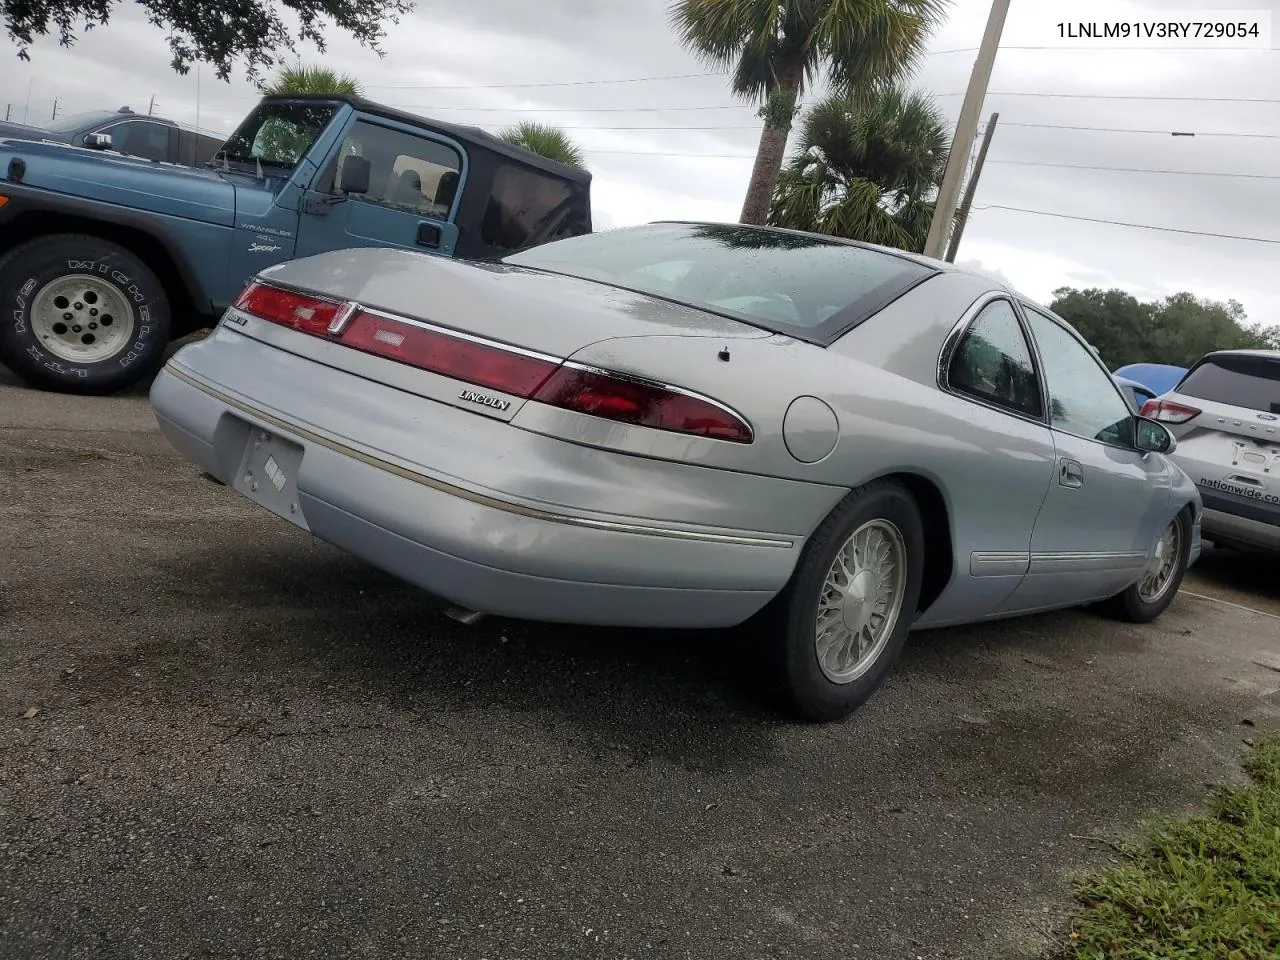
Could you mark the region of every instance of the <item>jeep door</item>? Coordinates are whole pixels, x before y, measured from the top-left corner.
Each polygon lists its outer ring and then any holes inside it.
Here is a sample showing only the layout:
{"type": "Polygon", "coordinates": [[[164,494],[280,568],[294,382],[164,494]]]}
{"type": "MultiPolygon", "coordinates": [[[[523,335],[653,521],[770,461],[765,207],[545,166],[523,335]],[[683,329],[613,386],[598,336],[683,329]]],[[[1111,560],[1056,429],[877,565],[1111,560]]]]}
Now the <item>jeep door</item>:
{"type": "Polygon", "coordinates": [[[454,253],[458,232],[454,217],[467,171],[466,152],[459,144],[445,137],[381,118],[356,117],[347,128],[338,150],[324,167],[303,197],[296,252],[298,258],[347,247],[395,246],[448,256],[454,253]],[[369,163],[370,175],[367,193],[343,195],[339,191],[344,166],[351,157],[361,157],[369,163]]]}

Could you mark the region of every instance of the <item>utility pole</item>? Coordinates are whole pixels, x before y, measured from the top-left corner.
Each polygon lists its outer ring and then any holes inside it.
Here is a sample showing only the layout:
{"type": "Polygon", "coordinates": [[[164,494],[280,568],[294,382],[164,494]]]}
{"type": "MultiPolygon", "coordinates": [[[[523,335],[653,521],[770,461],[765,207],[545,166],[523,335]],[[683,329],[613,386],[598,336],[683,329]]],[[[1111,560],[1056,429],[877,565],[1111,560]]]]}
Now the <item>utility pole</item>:
{"type": "Polygon", "coordinates": [[[29,80],[26,101],[24,107],[23,124],[27,123],[32,89],[33,78],[29,80]]]}
{"type": "Polygon", "coordinates": [[[954,262],[963,231],[966,224],[976,190],[977,185],[999,116],[998,112],[993,112],[987,124],[974,168],[967,184],[956,223],[945,258],[947,262],[954,262]]]}
{"type": "Polygon", "coordinates": [[[979,112],[983,104],[1004,24],[1011,0],[993,0],[988,20],[958,119],[945,172],[936,202],[935,212],[924,251],[925,255],[941,259],[946,246],[949,232],[954,219],[961,182],[976,131],[979,112]]]}

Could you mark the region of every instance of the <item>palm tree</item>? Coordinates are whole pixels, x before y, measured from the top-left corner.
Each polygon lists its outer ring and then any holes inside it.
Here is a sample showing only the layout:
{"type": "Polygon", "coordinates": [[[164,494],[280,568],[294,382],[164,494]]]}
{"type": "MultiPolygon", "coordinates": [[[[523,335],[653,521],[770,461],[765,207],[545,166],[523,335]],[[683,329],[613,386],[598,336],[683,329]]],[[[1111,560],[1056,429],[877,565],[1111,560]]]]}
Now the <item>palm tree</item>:
{"type": "Polygon", "coordinates": [[[291,67],[282,67],[278,72],[274,81],[264,86],[263,92],[268,95],[311,94],[344,94],[363,96],[363,87],[357,79],[348,74],[336,72],[328,67],[318,66],[304,66],[300,61],[291,67]]]}
{"type": "Polygon", "coordinates": [[[891,88],[870,103],[861,98],[834,95],[814,104],[802,121],[799,148],[780,175],[770,214],[770,224],[818,232],[917,251],[922,250],[930,228],[936,193],[944,174],[950,145],[945,118],[927,96],[891,88]]]}
{"type": "Polygon", "coordinates": [[[897,81],[914,69],[923,53],[928,34],[940,17],[948,0],[674,0],[669,14],[680,41],[717,69],[733,69],[732,91],[744,100],[760,103],[764,124],[741,217],[743,223],[764,223],[779,175],[799,97],[805,85],[825,74],[835,89],[861,95],[897,81]]]}
{"type": "Polygon", "coordinates": [[[516,125],[507,127],[498,132],[498,136],[506,142],[519,146],[539,155],[576,168],[585,169],[585,160],[583,151],[564,131],[554,126],[530,121],[524,121],[516,125]]]}

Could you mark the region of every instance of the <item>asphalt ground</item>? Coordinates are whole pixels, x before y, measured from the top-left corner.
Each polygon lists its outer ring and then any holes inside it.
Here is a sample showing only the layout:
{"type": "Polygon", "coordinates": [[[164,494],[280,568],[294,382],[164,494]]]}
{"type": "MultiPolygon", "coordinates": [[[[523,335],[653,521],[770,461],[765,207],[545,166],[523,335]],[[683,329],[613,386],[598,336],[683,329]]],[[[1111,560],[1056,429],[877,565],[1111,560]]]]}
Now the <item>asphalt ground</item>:
{"type": "Polygon", "coordinates": [[[0,370],[0,958],[368,957],[459,958],[992,958],[1037,956],[1061,922],[1071,871],[1107,862],[1115,839],[1152,812],[1193,809],[1210,783],[1235,777],[1244,742],[1280,724],[1280,563],[1209,550],[1159,623],[1135,628],[1079,611],[914,635],[888,683],[848,722],[825,726],[792,725],[770,711],[744,666],[742,632],[644,632],[574,628],[490,619],[467,628],[443,616],[444,604],[323,544],[196,475],[158,435],[144,395],[81,399],[25,390],[0,370]]]}

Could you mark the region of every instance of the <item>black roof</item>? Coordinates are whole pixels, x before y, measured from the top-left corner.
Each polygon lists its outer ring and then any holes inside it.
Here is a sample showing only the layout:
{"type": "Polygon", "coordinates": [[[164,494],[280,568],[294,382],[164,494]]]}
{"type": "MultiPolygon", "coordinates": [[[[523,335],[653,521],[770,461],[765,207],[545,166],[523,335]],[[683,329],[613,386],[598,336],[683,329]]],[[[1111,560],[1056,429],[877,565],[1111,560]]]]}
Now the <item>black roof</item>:
{"type": "Polygon", "coordinates": [[[346,94],[290,94],[263,97],[263,101],[287,101],[344,102],[359,111],[446,134],[458,139],[478,145],[492,152],[559,177],[576,181],[585,185],[590,183],[592,176],[589,171],[557,162],[505,141],[478,127],[435,120],[377,103],[358,96],[346,94]]]}

